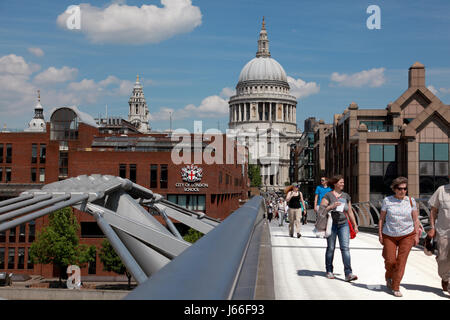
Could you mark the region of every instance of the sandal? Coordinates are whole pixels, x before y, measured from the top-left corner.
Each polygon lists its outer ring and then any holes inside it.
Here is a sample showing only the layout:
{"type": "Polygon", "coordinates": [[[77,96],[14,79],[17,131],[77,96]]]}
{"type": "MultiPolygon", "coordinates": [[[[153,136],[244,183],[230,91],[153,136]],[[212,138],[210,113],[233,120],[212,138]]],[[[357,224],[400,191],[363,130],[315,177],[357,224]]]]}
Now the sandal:
{"type": "Polygon", "coordinates": [[[398,290],[393,290],[393,295],[396,297],[403,297],[402,293],[398,290]]]}

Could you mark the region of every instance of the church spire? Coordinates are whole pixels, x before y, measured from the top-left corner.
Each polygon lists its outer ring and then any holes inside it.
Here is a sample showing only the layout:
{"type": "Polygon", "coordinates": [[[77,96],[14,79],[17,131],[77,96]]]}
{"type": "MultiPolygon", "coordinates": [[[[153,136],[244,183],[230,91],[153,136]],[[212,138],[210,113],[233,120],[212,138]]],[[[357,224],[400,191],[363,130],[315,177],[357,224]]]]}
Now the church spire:
{"type": "Polygon", "coordinates": [[[267,34],[265,21],[265,17],[263,17],[262,27],[261,29],[259,38],[258,43],[258,50],[256,54],[256,57],[270,57],[269,44],[269,42],[267,34]]]}

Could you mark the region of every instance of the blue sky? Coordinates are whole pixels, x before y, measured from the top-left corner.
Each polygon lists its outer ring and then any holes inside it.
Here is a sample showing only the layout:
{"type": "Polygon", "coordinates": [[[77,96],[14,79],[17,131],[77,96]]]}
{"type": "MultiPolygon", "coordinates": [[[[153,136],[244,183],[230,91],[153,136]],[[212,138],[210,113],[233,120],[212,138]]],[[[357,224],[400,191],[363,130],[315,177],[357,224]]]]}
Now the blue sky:
{"type": "Polygon", "coordinates": [[[77,1],[53,0],[30,1],[20,0],[12,1],[0,0],[0,125],[23,130],[33,115],[37,89],[41,89],[41,102],[47,113],[54,107],[73,104],[95,117],[104,113],[108,104],[108,115],[127,117],[129,96],[137,73],[141,78],[152,119],[150,123],[153,129],[162,130],[169,128],[169,110],[173,115],[173,128],[193,129],[193,120],[203,120],[203,129],[220,127],[222,131],[227,127],[228,117],[226,103],[231,91],[235,89],[241,69],[255,56],[262,17],[265,16],[272,57],[281,64],[292,81],[291,86],[298,99],[297,124],[301,130],[305,118],[314,117],[330,122],[334,113],[341,113],[353,100],[362,108],[383,108],[407,90],[407,69],[418,60],[426,66],[426,83],[444,103],[450,104],[450,2],[446,0],[414,1],[313,1],[199,0],[93,1],[81,7],[81,30],[67,30],[65,11],[70,5],[80,5],[77,1]],[[378,5],[381,10],[381,30],[368,30],[366,22],[370,15],[365,11],[369,5],[378,5]],[[153,5],[152,10],[144,10],[143,5],[153,5]]]}

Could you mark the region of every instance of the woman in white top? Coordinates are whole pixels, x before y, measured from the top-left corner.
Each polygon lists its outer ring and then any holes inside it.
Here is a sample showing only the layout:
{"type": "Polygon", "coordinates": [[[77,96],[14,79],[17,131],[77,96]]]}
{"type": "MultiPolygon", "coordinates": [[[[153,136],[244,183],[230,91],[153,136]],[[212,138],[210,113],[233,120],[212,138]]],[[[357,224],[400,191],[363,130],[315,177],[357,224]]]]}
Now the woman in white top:
{"type": "Polygon", "coordinates": [[[384,198],[380,213],[379,226],[379,240],[383,247],[383,255],[385,262],[385,270],[386,268],[385,278],[387,287],[392,290],[395,297],[403,297],[399,289],[400,283],[404,273],[408,256],[413,246],[419,244],[419,236],[417,231],[419,227],[418,214],[416,203],[414,199],[406,195],[408,179],[404,177],[397,177],[392,183],[391,187],[395,194],[384,198]]]}
{"type": "Polygon", "coordinates": [[[438,273],[441,278],[442,290],[450,293],[449,283],[450,277],[450,183],[439,187],[429,200],[429,204],[431,205],[431,211],[430,224],[431,228],[428,233],[428,236],[435,239],[437,243],[437,252],[436,259],[438,266],[438,273]]]}

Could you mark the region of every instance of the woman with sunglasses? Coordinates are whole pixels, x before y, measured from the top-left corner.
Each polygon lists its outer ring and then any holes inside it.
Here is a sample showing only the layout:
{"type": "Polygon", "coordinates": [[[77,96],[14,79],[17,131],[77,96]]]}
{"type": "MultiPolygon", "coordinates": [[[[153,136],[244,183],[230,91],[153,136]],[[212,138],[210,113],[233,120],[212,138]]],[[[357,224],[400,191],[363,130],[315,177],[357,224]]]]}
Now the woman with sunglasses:
{"type": "Polygon", "coordinates": [[[391,189],[396,193],[383,199],[379,222],[379,240],[383,247],[383,255],[385,262],[385,278],[387,287],[392,291],[394,296],[398,297],[402,297],[399,287],[404,273],[408,256],[413,246],[419,244],[419,235],[417,231],[419,227],[418,212],[415,200],[411,197],[407,197],[407,189],[408,179],[404,177],[398,177],[392,181],[391,189]]]}

